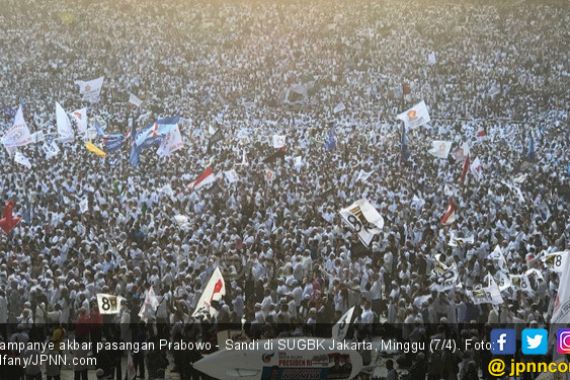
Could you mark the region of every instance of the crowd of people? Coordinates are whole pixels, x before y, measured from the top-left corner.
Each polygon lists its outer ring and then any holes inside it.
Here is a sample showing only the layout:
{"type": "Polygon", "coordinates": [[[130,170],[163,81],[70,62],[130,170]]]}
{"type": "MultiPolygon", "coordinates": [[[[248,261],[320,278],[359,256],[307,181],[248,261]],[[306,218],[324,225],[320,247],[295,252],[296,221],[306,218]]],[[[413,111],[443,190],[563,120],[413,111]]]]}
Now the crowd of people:
{"type": "Polygon", "coordinates": [[[9,234],[0,236],[0,315],[5,340],[44,323],[63,325],[70,334],[76,321],[120,323],[119,339],[130,340],[140,332],[122,327],[139,321],[137,314],[151,286],[161,303],[149,323],[161,326],[171,335],[197,334],[193,329],[169,329],[196,321],[191,315],[214,268],[219,267],[228,285],[217,316],[205,324],[250,323],[268,326],[279,323],[332,324],[354,304],[363,308],[356,322],[417,324],[512,323],[542,325],[549,322],[560,278],[544,258],[546,253],[569,250],[570,233],[569,35],[570,15],[568,3],[553,1],[387,1],[174,1],[5,1],[0,16],[2,131],[9,128],[20,103],[29,128],[56,139],[55,101],[70,111],[87,105],[90,123],[101,122],[107,133],[129,133],[129,117],[140,131],[160,117],[180,116],[185,148],[159,159],[152,148],[142,152],[138,167],[129,163],[130,143],[101,159],[86,150],[79,136],[75,142],[59,144],[60,154],[47,159],[40,142],[20,149],[32,162],[31,170],[17,163],[6,149],[1,151],[0,185],[4,200],[14,200],[22,222],[9,234]],[[384,228],[365,246],[338,212],[360,198],[368,199],[385,219],[384,228]],[[461,181],[464,160],[453,155],[441,160],[427,153],[433,140],[453,141],[452,151],[469,143],[471,158],[482,162],[482,175],[469,174],[461,181]],[[406,131],[406,149],[403,155],[401,122],[395,116],[422,100],[429,106],[430,124],[406,131]],[[502,304],[474,304],[471,292],[488,284],[490,277],[501,283],[502,304]],[[74,81],[105,76],[99,102],[92,104],[83,101],[74,81]],[[119,315],[100,317],[95,296],[100,292],[125,297],[119,315]],[[193,190],[190,183],[209,165],[219,177],[211,187],[193,190]],[[439,221],[452,197],[457,205],[457,221],[446,226],[439,221]],[[291,105],[283,96],[294,86],[307,88],[307,96],[291,105]],[[438,287],[438,277],[449,268],[458,276],[453,286],[438,287]],[[271,139],[274,134],[286,136],[286,150],[276,157],[271,139]],[[144,101],[139,108],[127,103],[131,92],[144,101]],[[233,168],[239,179],[233,184],[221,174],[233,168]],[[464,244],[448,244],[453,236],[474,239],[464,244]],[[522,280],[505,285],[499,272],[522,280]],[[176,222],[177,214],[188,218],[184,226],[176,222]],[[79,206],[84,197],[89,201],[87,211],[79,206]],[[502,254],[503,258],[491,254],[498,246],[502,254]]]}

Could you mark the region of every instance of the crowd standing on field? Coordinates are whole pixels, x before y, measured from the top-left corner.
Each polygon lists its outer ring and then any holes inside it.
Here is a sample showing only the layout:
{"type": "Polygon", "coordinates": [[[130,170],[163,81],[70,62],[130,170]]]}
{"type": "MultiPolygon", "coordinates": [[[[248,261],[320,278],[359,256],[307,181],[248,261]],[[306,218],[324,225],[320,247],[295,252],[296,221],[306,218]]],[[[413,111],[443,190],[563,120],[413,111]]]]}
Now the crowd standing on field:
{"type": "MultiPolygon", "coordinates": [[[[15,109],[21,103],[29,129],[55,134],[55,101],[70,111],[87,105],[90,122],[102,121],[106,133],[129,133],[129,118],[139,131],[160,117],[180,116],[185,148],[161,159],[150,149],[141,154],[139,167],[129,164],[129,141],[122,150],[100,158],[87,151],[81,139],[61,145],[58,156],[47,159],[40,143],[20,149],[33,162],[30,170],[16,163],[6,150],[1,151],[0,184],[3,200],[16,200],[15,212],[25,219],[8,235],[0,235],[0,321],[4,340],[35,336],[62,339],[63,330],[85,339],[151,339],[162,334],[181,339],[206,339],[208,328],[189,328],[196,302],[215,267],[221,268],[228,289],[209,325],[247,321],[253,335],[263,336],[269,326],[286,323],[332,324],[354,304],[362,307],[357,323],[405,323],[404,338],[410,340],[417,325],[448,323],[511,323],[541,325],[549,321],[560,278],[543,259],[546,253],[569,250],[570,228],[569,39],[569,4],[553,1],[491,2],[301,1],[270,2],[96,1],[5,1],[0,16],[0,84],[3,131],[11,126],[15,109]],[[343,221],[338,211],[365,197],[383,217],[386,225],[367,247],[343,221]],[[503,304],[475,304],[468,292],[500,274],[528,277],[530,288],[514,282],[502,291],[503,304]],[[471,156],[482,163],[482,177],[470,173],[461,181],[463,158],[438,159],[427,153],[433,140],[453,140],[452,152],[468,142],[471,156]],[[422,100],[428,105],[431,124],[406,131],[406,155],[402,151],[402,128],[395,116],[422,100]],[[130,328],[151,285],[161,303],[149,322],[156,329],[130,328]],[[73,81],[106,77],[98,104],[85,103],[73,81]],[[100,292],[125,297],[117,316],[100,316],[95,296],[100,292]],[[208,165],[220,176],[211,187],[193,191],[190,184],[208,165]],[[436,286],[443,267],[457,272],[457,284],[443,290],[436,286]],[[457,204],[457,221],[447,226],[439,223],[451,196],[457,204]],[[272,135],[286,135],[285,153],[273,158],[272,135]],[[474,237],[473,242],[450,247],[451,236],[474,237]],[[144,100],[139,108],[128,104],[129,92],[144,100]],[[234,169],[239,180],[230,184],[221,174],[234,169]],[[291,103],[289,96],[294,87],[307,90],[291,103]],[[44,324],[64,326],[59,329],[31,329],[44,324]],[[121,323],[110,334],[103,322],[121,323]],[[505,263],[490,254],[499,246],[505,263]],[[174,220],[177,214],[188,218],[182,226],[174,220]],[[83,198],[88,199],[88,211],[79,209],[83,198]],[[336,146],[326,146],[332,130],[336,146]]],[[[467,380],[478,358],[467,354],[458,362],[467,380]]],[[[181,376],[189,379],[185,364],[197,358],[176,358],[181,376]]],[[[144,374],[145,356],[135,355],[135,361],[144,374]]],[[[145,363],[164,363],[164,358],[147,358],[145,363]]],[[[411,364],[421,378],[422,363],[411,364]]]]}

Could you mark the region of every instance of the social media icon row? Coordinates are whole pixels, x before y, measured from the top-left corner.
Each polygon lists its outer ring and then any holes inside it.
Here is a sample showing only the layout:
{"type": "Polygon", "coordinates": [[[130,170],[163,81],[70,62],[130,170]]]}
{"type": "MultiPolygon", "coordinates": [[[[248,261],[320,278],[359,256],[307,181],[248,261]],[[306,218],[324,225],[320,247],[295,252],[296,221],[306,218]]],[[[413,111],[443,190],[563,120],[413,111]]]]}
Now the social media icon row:
{"type": "MultiPolygon", "coordinates": [[[[541,328],[527,328],[522,331],[521,339],[522,343],[521,351],[525,355],[546,355],[548,352],[548,330],[541,328]]],[[[491,352],[495,355],[513,355],[516,351],[516,330],[512,329],[493,329],[491,332],[491,352]]],[[[570,329],[559,329],[557,333],[557,342],[556,349],[559,354],[570,354],[570,329]]]]}

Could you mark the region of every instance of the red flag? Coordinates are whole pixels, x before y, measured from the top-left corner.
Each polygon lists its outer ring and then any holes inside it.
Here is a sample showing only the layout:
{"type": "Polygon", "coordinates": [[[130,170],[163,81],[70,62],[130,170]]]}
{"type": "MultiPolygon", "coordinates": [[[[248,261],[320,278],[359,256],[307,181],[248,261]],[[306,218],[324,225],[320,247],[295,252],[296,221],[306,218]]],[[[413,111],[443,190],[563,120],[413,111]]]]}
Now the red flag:
{"type": "Polygon", "coordinates": [[[486,130],[482,127],[480,127],[477,131],[476,135],[478,138],[482,138],[486,136],[487,135],[486,130]]]}
{"type": "Polygon", "coordinates": [[[3,218],[0,219],[0,227],[7,235],[21,222],[21,217],[13,217],[13,210],[15,203],[12,201],[6,201],[5,206],[3,214],[3,218]]]}
{"type": "Polygon", "coordinates": [[[463,167],[462,172],[460,178],[460,183],[462,183],[463,184],[465,180],[467,172],[468,172],[470,165],[470,158],[468,154],[465,158],[463,167]]]}
{"type": "Polygon", "coordinates": [[[191,188],[196,190],[204,186],[205,186],[214,182],[216,178],[213,172],[212,166],[208,166],[190,185],[191,188]]]}
{"type": "Polygon", "coordinates": [[[457,207],[453,199],[454,198],[450,198],[448,204],[448,206],[440,221],[442,225],[448,225],[452,223],[456,220],[456,211],[457,207]]]}

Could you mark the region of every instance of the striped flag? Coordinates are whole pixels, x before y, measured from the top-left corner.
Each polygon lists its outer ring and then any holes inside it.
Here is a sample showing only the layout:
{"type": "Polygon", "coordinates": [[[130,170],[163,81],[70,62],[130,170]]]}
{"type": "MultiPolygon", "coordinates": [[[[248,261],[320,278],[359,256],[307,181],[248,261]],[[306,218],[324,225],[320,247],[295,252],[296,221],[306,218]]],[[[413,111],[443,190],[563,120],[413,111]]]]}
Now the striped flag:
{"type": "Polygon", "coordinates": [[[191,189],[196,190],[211,184],[215,182],[216,178],[216,177],[211,166],[208,166],[190,185],[191,189]]]}
{"type": "Polygon", "coordinates": [[[453,199],[454,198],[450,198],[448,202],[448,206],[445,212],[441,218],[440,221],[442,225],[448,225],[453,223],[457,219],[456,214],[457,207],[453,199]]]}

